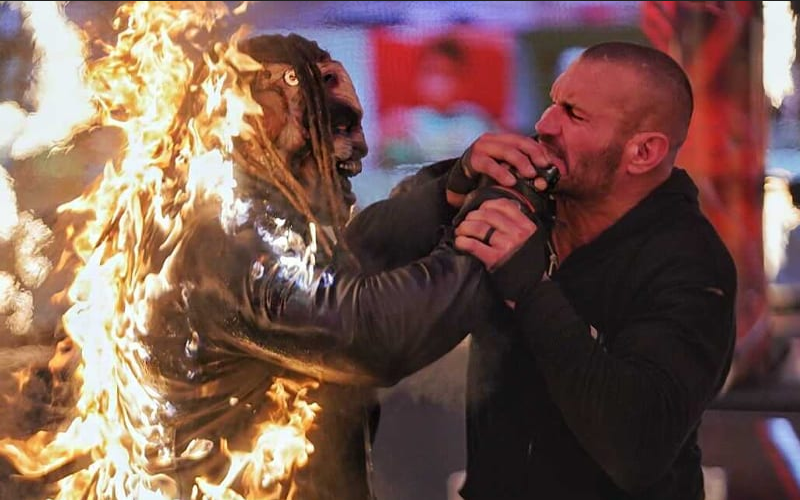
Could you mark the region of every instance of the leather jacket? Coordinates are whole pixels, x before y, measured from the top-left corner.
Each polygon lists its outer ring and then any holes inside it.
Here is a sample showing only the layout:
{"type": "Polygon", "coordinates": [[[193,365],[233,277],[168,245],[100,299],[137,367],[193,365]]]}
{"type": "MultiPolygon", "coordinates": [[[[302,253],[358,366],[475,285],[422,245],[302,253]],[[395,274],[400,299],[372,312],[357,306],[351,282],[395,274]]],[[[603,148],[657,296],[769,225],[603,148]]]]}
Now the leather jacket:
{"type": "MultiPolygon", "coordinates": [[[[380,247],[405,244],[404,227],[388,226],[369,219],[369,209],[358,216],[348,228],[349,252],[339,247],[332,258],[307,255],[312,236],[307,221],[276,192],[257,184],[254,189],[240,189],[234,213],[222,218],[219,207],[209,203],[194,215],[177,250],[173,280],[178,286],[159,300],[146,338],[152,370],[171,404],[167,422],[174,431],[173,454],[179,457],[193,438],[210,440],[218,451],[220,438],[226,439],[230,449],[248,448],[254,423],[271,409],[265,393],[276,377],[320,383],[307,397],[321,406],[309,437],[315,448],[307,465],[296,472],[297,499],[371,499],[369,483],[369,448],[378,418],[374,387],[391,385],[446,353],[461,341],[486,308],[476,305],[474,297],[487,297],[485,273],[477,260],[457,253],[447,241],[434,214],[429,223],[415,223],[415,230],[427,233],[410,240],[431,242],[418,249],[419,261],[396,267],[375,252],[380,247]]],[[[219,472],[220,457],[214,453],[209,458],[172,464],[188,497],[194,475],[219,472]]],[[[403,207],[412,202],[401,196],[382,202],[396,205],[398,217],[402,218],[403,207]]]]}

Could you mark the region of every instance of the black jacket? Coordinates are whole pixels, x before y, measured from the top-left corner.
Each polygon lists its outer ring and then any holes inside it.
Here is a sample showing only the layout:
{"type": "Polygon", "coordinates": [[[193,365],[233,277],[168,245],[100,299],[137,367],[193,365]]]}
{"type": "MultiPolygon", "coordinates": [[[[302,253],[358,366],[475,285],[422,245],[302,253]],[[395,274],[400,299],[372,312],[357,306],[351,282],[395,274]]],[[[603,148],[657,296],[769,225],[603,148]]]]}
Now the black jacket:
{"type": "MultiPolygon", "coordinates": [[[[488,307],[475,307],[475,297],[488,297],[486,276],[476,259],[456,253],[444,238],[438,220],[451,216],[445,203],[434,201],[426,208],[434,212],[420,239],[404,233],[420,221],[392,220],[392,201],[383,203],[389,214],[377,224],[357,218],[345,231],[348,249],[327,260],[318,252],[314,259],[303,258],[311,240],[308,221],[284,202],[280,194],[260,185],[239,193],[238,209],[221,220],[219,206],[203,206],[189,220],[184,241],[180,244],[171,281],[178,285],[159,300],[146,337],[152,371],[172,409],[162,418],[174,432],[173,451],[177,457],[193,439],[204,439],[218,445],[224,438],[232,449],[249,449],[253,424],[275,408],[263,394],[279,378],[320,384],[305,398],[321,407],[308,436],[314,447],[307,465],[296,472],[297,500],[365,500],[370,497],[368,455],[377,417],[374,387],[391,385],[449,351],[462,340],[488,307]],[[394,255],[421,256],[415,263],[398,267],[394,255]],[[387,243],[395,250],[381,251],[387,243]]],[[[179,460],[164,467],[180,477],[187,498],[193,477],[200,474],[220,474],[223,462],[216,452],[201,461],[179,460]]]]}
{"type": "MultiPolygon", "coordinates": [[[[574,251],[551,278],[518,300],[515,311],[492,308],[490,323],[473,331],[468,372],[468,476],[461,495],[468,500],[521,499],[605,499],[690,500],[703,498],[701,454],[696,441],[702,413],[721,388],[729,368],[734,348],[736,275],[732,259],[714,229],[700,212],[696,187],[684,170],[676,168],[668,180],[594,241],[574,251]]],[[[420,171],[417,179],[433,178],[447,171],[447,162],[420,171]]],[[[410,209],[403,217],[421,221],[426,215],[410,209]]],[[[376,210],[370,216],[378,220],[384,216],[376,210]]]]}

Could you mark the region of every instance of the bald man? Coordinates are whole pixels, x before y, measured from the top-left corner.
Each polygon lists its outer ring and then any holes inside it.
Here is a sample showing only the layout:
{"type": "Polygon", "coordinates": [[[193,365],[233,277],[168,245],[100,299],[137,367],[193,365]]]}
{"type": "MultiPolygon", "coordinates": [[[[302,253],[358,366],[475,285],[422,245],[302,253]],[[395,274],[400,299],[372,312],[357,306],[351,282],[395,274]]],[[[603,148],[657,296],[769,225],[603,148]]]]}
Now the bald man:
{"type": "Polygon", "coordinates": [[[504,314],[495,314],[491,325],[473,330],[468,378],[466,481],[460,493],[466,500],[554,498],[607,499],[700,499],[705,497],[697,433],[704,410],[721,389],[729,371],[734,346],[736,274],[731,256],[698,205],[698,190],[687,172],[674,164],[679,149],[685,141],[693,108],[692,88],[682,68],[663,52],[635,44],[614,42],[590,46],[557,79],[551,90],[552,103],[537,122],[535,138],[511,134],[484,134],[447,168],[435,165],[448,180],[445,199],[455,207],[472,204],[486,177],[508,188],[516,184],[516,177],[535,178],[537,169],[553,164],[561,174],[552,196],[555,217],[531,217],[520,203],[508,198],[487,199],[456,227],[456,247],[481,259],[508,307],[504,314]],[[547,272],[542,271],[543,254],[552,264],[547,272]]]}

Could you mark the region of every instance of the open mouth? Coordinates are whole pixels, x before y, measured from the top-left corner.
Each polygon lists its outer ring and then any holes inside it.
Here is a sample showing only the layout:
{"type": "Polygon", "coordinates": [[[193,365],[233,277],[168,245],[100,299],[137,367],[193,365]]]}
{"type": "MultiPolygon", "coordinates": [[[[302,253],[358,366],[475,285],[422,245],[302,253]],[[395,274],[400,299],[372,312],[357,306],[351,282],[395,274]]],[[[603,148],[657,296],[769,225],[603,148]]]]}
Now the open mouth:
{"type": "Polygon", "coordinates": [[[359,135],[354,132],[360,127],[361,114],[347,103],[339,99],[333,98],[330,103],[331,122],[336,169],[338,175],[342,193],[347,203],[351,204],[355,203],[355,196],[352,192],[351,178],[361,173],[362,165],[360,158],[364,155],[359,152],[364,148],[360,147],[359,135]]]}
{"type": "Polygon", "coordinates": [[[336,166],[337,173],[342,177],[349,178],[359,174],[362,169],[361,162],[352,160],[345,161],[337,161],[336,166]]]}
{"type": "Polygon", "coordinates": [[[567,172],[567,165],[566,160],[558,148],[547,142],[540,139],[539,142],[547,148],[552,164],[556,166],[560,170],[561,175],[565,175],[567,172]]]}
{"type": "Polygon", "coordinates": [[[338,176],[342,194],[345,200],[349,204],[353,204],[356,200],[355,194],[352,191],[352,183],[350,178],[361,173],[361,162],[350,160],[349,161],[339,162],[336,163],[336,169],[338,176]]]}

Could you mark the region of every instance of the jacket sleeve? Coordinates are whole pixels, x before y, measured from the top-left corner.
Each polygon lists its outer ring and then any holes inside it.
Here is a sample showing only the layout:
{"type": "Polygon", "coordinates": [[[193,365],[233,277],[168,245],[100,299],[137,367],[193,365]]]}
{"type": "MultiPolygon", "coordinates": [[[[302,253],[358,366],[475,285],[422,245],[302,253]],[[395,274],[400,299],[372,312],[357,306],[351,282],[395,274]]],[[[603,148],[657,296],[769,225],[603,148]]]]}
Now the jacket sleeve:
{"type": "Polygon", "coordinates": [[[424,167],[402,181],[394,188],[390,197],[367,206],[350,221],[345,230],[345,238],[349,249],[366,272],[381,271],[403,265],[429,254],[442,238],[442,227],[450,224],[457,211],[446,202],[445,193],[447,174],[455,160],[447,160],[424,167]]]}
{"type": "Polygon", "coordinates": [[[647,276],[640,276],[637,294],[641,301],[620,331],[613,332],[613,344],[606,350],[590,334],[590,329],[578,315],[555,281],[545,281],[518,302],[515,311],[515,320],[545,378],[549,391],[568,425],[582,445],[619,487],[631,493],[640,493],[664,475],[675,459],[687,437],[698,425],[702,413],[720,389],[729,368],[735,336],[735,270],[727,252],[720,252],[716,262],[704,257],[709,252],[697,247],[671,248],[667,241],[654,242],[656,252],[646,252],[658,261],[649,263],[647,276]]]}
{"type": "MultiPolygon", "coordinates": [[[[450,216],[443,212],[435,217],[427,209],[446,210],[438,201],[437,179],[422,182],[422,191],[398,195],[365,215],[357,225],[365,234],[355,245],[362,259],[373,259],[368,269],[317,262],[301,247],[288,254],[270,249],[276,235],[245,225],[231,235],[224,233],[216,220],[208,220],[193,239],[192,258],[185,261],[195,280],[203,285],[193,292],[195,308],[235,310],[246,329],[234,339],[272,360],[277,351],[285,361],[287,357],[313,361],[314,365],[336,366],[370,380],[377,385],[391,385],[437,359],[455,347],[484,317],[493,298],[483,266],[474,257],[456,252],[442,223],[450,216]],[[434,219],[431,223],[410,224],[406,219],[419,221],[434,219]],[[391,245],[405,240],[407,246],[399,249],[391,245]],[[382,261],[384,248],[391,256],[382,261]]],[[[352,378],[363,383],[365,378],[352,378]]]]}
{"type": "Polygon", "coordinates": [[[330,349],[343,355],[360,368],[375,376],[381,385],[391,385],[439,358],[457,345],[482,318],[488,308],[489,296],[484,272],[479,262],[470,256],[459,254],[448,243],[442,243],[427,256],[404,266],[371,275],[338,270],[331,266],[314,269],[309,279],[286,275],[278,265],[254,280],[252,275],[246,278],[244,309],[245,315],[256,327],[256,335],[268,341],[270,336],[288,335],[301,343],[305,341],[330,341],[330,349]]]}

